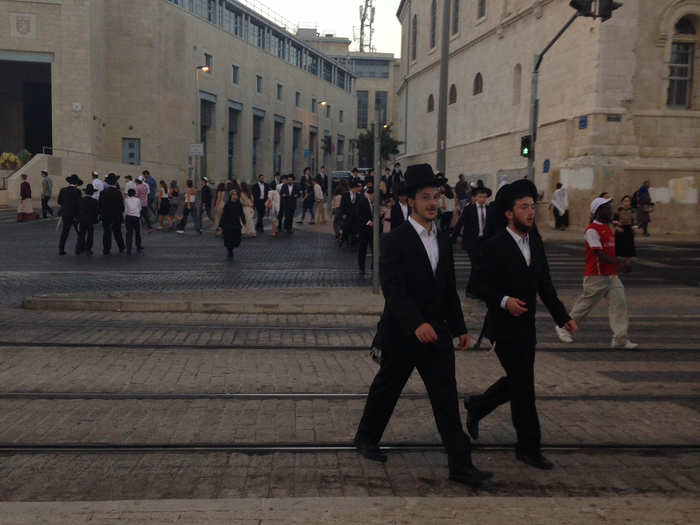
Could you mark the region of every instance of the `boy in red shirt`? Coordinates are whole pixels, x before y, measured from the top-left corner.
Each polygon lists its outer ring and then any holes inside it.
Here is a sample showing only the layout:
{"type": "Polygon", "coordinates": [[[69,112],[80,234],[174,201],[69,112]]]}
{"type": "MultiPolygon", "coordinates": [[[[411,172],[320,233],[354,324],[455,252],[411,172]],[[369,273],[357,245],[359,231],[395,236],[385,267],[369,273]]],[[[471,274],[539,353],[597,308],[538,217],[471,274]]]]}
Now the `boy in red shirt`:
{"type": "MultiPolygon", "coordinates": [[[[593,200],[591,207],[592,222],[585,233],[586,245],[586,265],[583,286],[583,293],[577,300],[570,313],[571,318],[579,324],[604,297],[608,300],[610,325],[613,332],[612,348],[634,349],[639,346],[628,339],[628,328],[629,322],[624,287],[618,275],[618,266],[622,272],[628,272],[630,268],[628,261],[616,258],[615,235],[610,226],[613,215],[611,203],[613,199],[600,197],[593,200]]],[[[566,329],[555,327],[557,335],[562,342],[570,343],[574,340],[566,329]]]]}

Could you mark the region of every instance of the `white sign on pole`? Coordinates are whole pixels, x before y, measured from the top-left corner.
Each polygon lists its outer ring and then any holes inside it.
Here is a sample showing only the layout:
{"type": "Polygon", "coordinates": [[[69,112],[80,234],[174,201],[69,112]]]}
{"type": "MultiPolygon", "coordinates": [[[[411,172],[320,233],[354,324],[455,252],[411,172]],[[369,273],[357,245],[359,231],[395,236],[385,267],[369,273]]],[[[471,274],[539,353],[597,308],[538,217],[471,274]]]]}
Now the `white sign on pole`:
{"type": "Polygon", "coordinates": [[[191,157],[200,157],[204,156],[204,145],[201,143],[197,143],[195,144],[190,144],[189,146],[188,155],[191,157]]]}

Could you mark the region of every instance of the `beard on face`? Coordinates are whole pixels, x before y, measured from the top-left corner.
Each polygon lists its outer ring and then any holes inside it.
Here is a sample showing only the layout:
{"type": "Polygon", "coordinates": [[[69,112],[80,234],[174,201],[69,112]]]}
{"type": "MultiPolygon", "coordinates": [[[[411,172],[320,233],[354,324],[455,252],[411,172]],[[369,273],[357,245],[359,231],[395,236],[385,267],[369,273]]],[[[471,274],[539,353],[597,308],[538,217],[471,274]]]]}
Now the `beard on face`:
{"type": "Polygon", "coordinates": [[[532,226],[530,226],[522,222],[516,217],[514,215],[513,220],[513,224],[516,230],[522,233],[529,233],[529,232],[532,228],[532,226]]]}

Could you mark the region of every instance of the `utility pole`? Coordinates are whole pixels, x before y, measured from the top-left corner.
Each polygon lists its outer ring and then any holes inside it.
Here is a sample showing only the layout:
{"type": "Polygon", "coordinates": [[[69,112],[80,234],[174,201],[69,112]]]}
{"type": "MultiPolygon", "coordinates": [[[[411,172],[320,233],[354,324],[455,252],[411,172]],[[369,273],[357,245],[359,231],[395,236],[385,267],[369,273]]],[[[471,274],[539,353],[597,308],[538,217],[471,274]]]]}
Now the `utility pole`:
{"type": "Polygon", "coordinates": [[[437,142],[437,172],[445,173],[446,169],[447,129],[448,84],[449,58],[451,0],[445,0],[443,3],[443,17],[441,41],[440,80],[439,86],[438,101],[438,119],[437,142]]]}
{"type": "Polygon", "coordinates": [[[380,276],[379,269],[380,247],[380,217],[381,197],[380,193],[381,171],[381,164],[382,160],[381,151],[381,136],[383,129],[383,125],[381,117],[382,113],[379,108],[375,108],[374,150],[374,157],[373,161],[374,171],[373,220],[372,271],[373,293],[377,296],[380,292],[380,276]]]}

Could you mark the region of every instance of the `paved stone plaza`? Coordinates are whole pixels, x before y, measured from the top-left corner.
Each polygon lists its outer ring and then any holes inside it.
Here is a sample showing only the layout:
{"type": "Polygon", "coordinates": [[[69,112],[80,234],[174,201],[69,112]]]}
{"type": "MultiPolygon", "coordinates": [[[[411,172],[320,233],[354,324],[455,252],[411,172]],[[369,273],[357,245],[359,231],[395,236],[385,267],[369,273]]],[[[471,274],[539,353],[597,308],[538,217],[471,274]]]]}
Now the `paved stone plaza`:
{"type": "MultiPolygon", "coordinates": [[[[57,257],[55,221],[24,224],[0,223],[3,250],[0,254],[0,421],[0,522],[269,523],[501,523],[518,518],[538,523],[688,523],[696,519],[700,486],[700,303],[697,241],[654,239],[639,244],[640,264],[625,278],[631,315],[630,337],[642,346],[636,351],[611,350],[606,308],[602,304],[584,324],[574,345],[560,344],[545,311],[538,312],[539,350],[536,375],[545,453],[556,465],[552,472],[535,471],[514,460],[512,446],[515,438],[507,406],[483,422],[474,454],[475,464],[494,472],[494,480],[477,491],[450,482],[424,386],[416,374],[410,380],[384,437],[390,460],[382,465],[361,458],[349,447],[376,367],[368,353],[382,302],[371,296],[370,281],[357,278],[355,252],[336,249],[329,233],[306,229],[289,237],[245,239],[233,263],[226,261],[222,242],[211,234],[178,236],[157,232],[146,236],[143,256],[57,257]],[[156,300],[176,305],[190,298],[206,298],[212,310],[235,303],[238,313],[179,312],[92,311],[79,308],[83,298],[110,300],[116,292],[125,308],[156,300]],[[42,294],[65,301],[60,309],[22,309],[23,298],[42,294]],[[314,313],[288,313],[301,303],[320,306],[314,313]]],[[[574,234],[547,241],[554,281],[568,307],[580,290],[584,250],[574,234]]],[[[502,374],[497,358],[484,346],[457,355],[458,387],[463,394],[480,391],[502,374]]],[[[463,298],[469,331],[478,333],[485,309],[478,302],[463,298]]],[[[457,268],[460,289],[467,278],[468,260],[458,253],[457,268]]]]}

